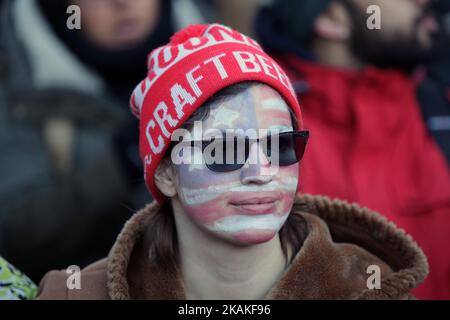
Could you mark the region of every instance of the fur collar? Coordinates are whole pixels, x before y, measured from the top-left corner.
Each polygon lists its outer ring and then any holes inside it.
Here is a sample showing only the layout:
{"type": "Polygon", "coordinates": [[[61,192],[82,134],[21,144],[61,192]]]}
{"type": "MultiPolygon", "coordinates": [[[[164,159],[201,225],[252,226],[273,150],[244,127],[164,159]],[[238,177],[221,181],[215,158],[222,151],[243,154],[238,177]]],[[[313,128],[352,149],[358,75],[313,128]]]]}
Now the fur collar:
{"type": "MultiPolygon", "coordinates": [[[[295,203],[306,202],[310,208],[308,213],[294,207],[291,213],[302,215],[307,224],[307,235],[305,241],[282,276],[264,298],[270,299],[401,299],[411,297],[410,290],[420,284],[428,274],[428,265],[424,253],[410,237],[380,215],[365,208],[339,200],[332,200],[321,196],[299,195],[295,203]],[[367,289],[367,278],[371,275],[366,272],[369,265],[378,265],[381,270],[381,289],[367,289]]],[[[129,220],[120,234],[107,259],[107,288],[110,299],[186,299],[180,272],[172,274],[167,271],[152,267],[148,261],[144,237],[148,217],[159,212],[160,208],[156,203],[152,203],[137,213],[129,220]]]]}

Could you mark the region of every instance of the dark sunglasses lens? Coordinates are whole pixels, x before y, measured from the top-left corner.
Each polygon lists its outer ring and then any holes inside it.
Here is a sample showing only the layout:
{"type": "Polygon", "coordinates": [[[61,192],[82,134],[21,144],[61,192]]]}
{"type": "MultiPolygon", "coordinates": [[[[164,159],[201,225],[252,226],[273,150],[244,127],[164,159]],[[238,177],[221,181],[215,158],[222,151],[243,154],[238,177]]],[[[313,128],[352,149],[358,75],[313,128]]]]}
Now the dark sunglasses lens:
{"type": "Polygon", "coordinates": [[[233,138],[235,139],[223,140],[217,140],[209,144],[204,150],[204,153],[206,149],[206,166],[211,170],[215,172],[229,172],[237,170],[241,168],[245,164],[248,154],[247,141],[243,139],[233,138]]]}
{"type": "MultiPolygon", "coordinates": [[[[243,167],[248,158],[250,146],[249,139],[235,138],[232,140],[214,140],[203,144],[203,149],[207,167],[214,172],[229,172],[237,170],[243,167]]],[[[290,132],[288,133],[282,133],[278,135],[278,151],[275,155],[277,145],[270,136],[266,141],[260,141],[262,147],[264,152],[273,164],[274,157],[278,156],[278,164],[281,166],[290,166],[300,161],[303,157],[305,151],[307,140],[307,135],[299,132],[290,132]]]]}
{"type": "MultiPolygon", "coordinates": [[[[278,136],[278,161],[280,166],[289,166],[294,164],[298,162],[302,159],[305,149],[306,143],[306,138],[300,134],[293,132],[288,133],[283,133],[278,136]]],[[[272,150],[272,157],[276,156],[274,152],[277,150],[272,150]]],[[[277,144],[273,143],[274,147],[277,144]]]]}
{"type": "Polygon", "coordinates": [[[279,154],[278,152],[279,160],[279,165],[282,166],[288,166],[293,164],[297,162],[296,146],[295,141],[295,137],[294,135],[289,133],[290,134],[283,134],[279,135],[279,154]]]}
{"type": "Polygon", "coordinates": [[[307,136],[296,135],[296,145],[297,161],[301,161],[304,155],[308,138],[307,136]]]}

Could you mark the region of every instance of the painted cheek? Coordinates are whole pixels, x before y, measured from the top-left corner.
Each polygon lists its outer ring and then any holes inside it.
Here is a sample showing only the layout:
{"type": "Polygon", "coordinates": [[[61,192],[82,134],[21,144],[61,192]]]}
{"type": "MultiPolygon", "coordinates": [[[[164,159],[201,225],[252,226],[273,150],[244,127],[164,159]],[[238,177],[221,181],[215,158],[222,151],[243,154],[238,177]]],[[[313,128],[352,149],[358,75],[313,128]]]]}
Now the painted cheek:
{"type": "Polygon", "coordinates": [[[240,184],[239,178],[236,172],[219,174],[212,172],[204,164],[202,169],[190,170],[189,165],[180,165],[178,168],[178,193],[185,211],[196,223],[202,224],[209,223],[230,214],[226,199],[227,192],[231,186],[235,186],[240,184]]]}
{"type": "Polygon", "coordinates": [[[282,198],[279,205],[278,212],[287,213],[285,212],[290,212],[292,208],[295,196],[295,193],[289,192],[285,192],[287,193],[283,193],[282,198]]]}
{"type": "Polygon", "coordinates": [[[183,185],[188,188],[206,189],[208,188],[212,189],[219,188],[222,186],[225,186],[235,184],[239,182],[239,177],[236,172],[222,173],[216,173],[212,171],[207,168],[203,170],[194,170],[190,172],[183,176],[183,185]]]}
{"type": "Polygon", "coordinates": [[[272,165],[271,171],[272,169],[273,180],[278,182],[283,185],[283,189],[291,192],[295,192],[298,184],[299,164],[297,163],[290,166],[278,166],[272,165]]]}
{"type": "Polygon", "coordinates": [[[299,167],[299,163],[295,163],[294,165],[281,167],[279,169],[279,176],[282,180],[283,179],[287,177],[296,177],[298,180],[299,167]]]}
{"type": "Polygon", "coordinates": [[[196,205],[183,204],[186,214],[194,221],[198,224],[203,225],[209,224],[221,219],[227,216],[232,214],[226,202],[219,198],[203,203],[196,205]]]}
{"type": "Polygon", "coordinates": [[[179,179],[179,184],[185,188],[194,189],[203,189],[208,188],[213,189],[222,186],[224,186],[239,182],[239,177],[238,172],[218,173],[214,172],[207,168],[205,164],[201,163],[202,164],[184,164],[177,166],[178,175],[179,179]]]}
{"type": "Polygon", "coordinates": [[[287,212],[291,210],[295,199],[298,183],[298,171],[299,165],[295,163],[294,165],[285,167],[280,167],[279,172],[276,179],[280,181],[285,187],[282,194],[282,198],[279,210],[282,212],[287,212]]]}

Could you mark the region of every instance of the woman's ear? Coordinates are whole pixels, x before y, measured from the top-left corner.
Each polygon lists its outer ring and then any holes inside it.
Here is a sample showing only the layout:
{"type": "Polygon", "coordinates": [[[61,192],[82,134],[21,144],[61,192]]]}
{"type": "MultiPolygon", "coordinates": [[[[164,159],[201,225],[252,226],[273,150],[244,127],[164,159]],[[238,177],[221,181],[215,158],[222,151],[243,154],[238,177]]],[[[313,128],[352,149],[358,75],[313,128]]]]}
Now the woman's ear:
{"type": "Polygon", "coordinates": [[[175,177],[173,168],[169,161],[163,160],[158,166],[154,174],[154,180],[156,185],[162,194],[170,198],[176,196],[177,192],[175,185],[175,177]]]}
{"type": "Polygon", "coordinates": [[[334,41],[344,41],[349,39],[351,35],[351,21],[349,16],[345,9],[342,5],[337,2],[332,2],[328,9],[317,18],[314,23],[313,28],[314,31],[317,36],[324,39],[334,41]]]}

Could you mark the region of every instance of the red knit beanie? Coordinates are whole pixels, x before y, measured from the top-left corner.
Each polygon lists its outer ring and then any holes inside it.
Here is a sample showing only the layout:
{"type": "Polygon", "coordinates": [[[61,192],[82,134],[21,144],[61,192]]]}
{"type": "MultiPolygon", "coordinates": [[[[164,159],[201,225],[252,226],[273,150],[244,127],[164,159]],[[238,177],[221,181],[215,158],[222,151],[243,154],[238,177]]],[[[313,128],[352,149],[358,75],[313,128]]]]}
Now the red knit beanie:
{"type": "Polygon", "coordinates": [[[161,204],[166,198],[160,193],[154,182],[154,172],[163,158],[171,139],[171,134],[185,122],[195,110],[199,108],[210,97],[225,87],[244,81],[257,81],[268,85],[277,90],[294,112],[298,120],[298,127],[302,128],[302,120],[300,108],[291,84],[285,73],[275,61],[264,52],[257,42],[246,36],[225,26],[217,24],[209,25],[192,25],[174,34],[169,43],[152,51],[148,58],[148,76],[134,89],[130,102],[132,111],[140,120],[140,155],[144,165],[144,177],[146,184],[154,198],[161,204]]]}

